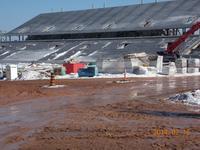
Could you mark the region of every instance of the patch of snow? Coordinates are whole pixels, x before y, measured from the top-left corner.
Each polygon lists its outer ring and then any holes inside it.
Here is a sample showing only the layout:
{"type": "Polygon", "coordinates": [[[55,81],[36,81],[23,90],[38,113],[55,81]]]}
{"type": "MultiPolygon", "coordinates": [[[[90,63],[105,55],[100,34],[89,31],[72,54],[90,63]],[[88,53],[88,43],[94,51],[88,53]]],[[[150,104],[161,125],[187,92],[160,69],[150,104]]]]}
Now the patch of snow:
{"type": "Polygon", "coordinates": [[[17,52],[13,53],[6,57],[7,58],[8,58],[16,54],[16,53],[17,52]]]}
{"type": "Polygon", "coordinates": [[[9,51],[7,51],[3,53],[0,55],[1,56],[5,55],[9,53],[9,51]]]}
{"type": "Polygon", "coordinates": [[[53,46],[48,49],[53,50],[55,49],[55,46],[53,46]]]}
{"type": "Polygon", "coordinates": [[[85,42],[81,42],[81,43],[73,47],[72,47],[69,49],[59,54],[55,57],[52,59],[55,60],[61,57],[62,56],[64,56],[66,54],[70,51],[78,47],[84,43],[85,42]]]}
{"type": "Polygon", "coordinates": [[[67,60],[69,60],[79,56],[81,53],[81,51],[79,51],[69,57],[67,60]]]}
{"type": "Polygon", "coordinates": [[[87,56],[92,56],[98,52],[99,51],[95,51],[90,54],[87,56]]]}
{"type": "MultiPolygon", "coordinates": [[[[103,73],[99,73],[99,75],[93,78],[124,78],[124,74],[111,74],[103,73]]],[[[138,78],[143,77],[158,77],[163,75],[153,74],[150,73],[148,74],[139,75],[128,73],[126,75],[127,78],[134,77],[140,77],[138,78]]]]}
{"type": "Polygon", "coordinates": [[[200,76],[200,72],[195,72],[197,73],[190,73],[178,74],[172,75],[176,77],[181,77],[194,76],[200,76]]]}
{"type": "Polygon", "coordinates": [[[21,48],[18,49],[20,50],[24,50],[28,47],[25,46],[21,48]]]}
{"type": "Polygon", "coordinates": [[[174,16],[167,18],[167,21],[176,21],[182,19],[186,19],[192,16],[184,15],[186,16],[174,16]]]}
{"type": "Polygon", "coordinates": [[[28,43],[25,45],[30,46],[36,46],[38,44],[32,43],[28,43]]]}
{"type": "Polygon", "coordinates": [[[18,33],[23,33],[27,32],[30,28],[29,27],[26,27],[18,29],[18,33]]]}
{"type": "Polygon", "coordinates": [[[72,74],[67,74],[63,76],[56,76],[56,79],[74,79],[78,78],[78,74],[76,73],[70,73],[72,74]]]}
{"type": "Polygon", "coordinates": [[[168,24],[170,22],[181,22],[185,24],[190,24],[196,20],[198,18],[195,16],[187,15],[183,15],[181,16],[172,16],[162,20],[154,20],[153,23],[154,21],[153,26],[154,24],[158,24],[163,23],[161,24],[167,23],[168,24]]]}
{"type": "Polygon", "coordinates": [[[23,72],[22,71],[22,75],[20,79],[21,80],[33,80],[42,79],[46,79],[46,77],[42,75],[41,74],[41,73],[37,71],[28,70],[23,72]]]}
{"type": "Polygon", "coordinates": [[[89,48],[89,45],[83,45],[83,46],[78,49],[84,50],[89,48]]]}
{"type": "Polygon", "coordinates": [[[183,93],[177,94],[176,95],[169,98],[169,100],[173,101],[174,102],[178,102],[189,105],[200,105],[200,90],[195,90],[195,91],[183,93]]]}
{"type": "Polygon", "coordinates": [[[126,41],[123,42],[117,46],[117,49],[123,49],[129,45],[130,44],[126,41]]]}
{"type": "MultiPolygon", "coordinates": [[[[61,49],[56,49],[56,50],[46,54],[42,57],[45,57],[50,56],[50,55],[59,51],[61,49]]],[[[54,50],[54,48],[50,48],[50,50],[54,50]]]]}
{"type": "Polygon", "coordinates": [[[108,42],[101,48],[103,49],[109,46],[112,42],[108,42]]]}
{"type": "Polygon", "coordinates": [[[55,30],[56,27],[54,26],[48,26],[44,27],[45,28],[41,31],[43,32],[47,32],[55,30]]]}
{"type": "Polygon", "coordinates": [[[57,88],[62,88],[66,86],[64,85],[56,85],[52,86],[46,85],[42,87],[47,88],[54,89],[57,88]]]}

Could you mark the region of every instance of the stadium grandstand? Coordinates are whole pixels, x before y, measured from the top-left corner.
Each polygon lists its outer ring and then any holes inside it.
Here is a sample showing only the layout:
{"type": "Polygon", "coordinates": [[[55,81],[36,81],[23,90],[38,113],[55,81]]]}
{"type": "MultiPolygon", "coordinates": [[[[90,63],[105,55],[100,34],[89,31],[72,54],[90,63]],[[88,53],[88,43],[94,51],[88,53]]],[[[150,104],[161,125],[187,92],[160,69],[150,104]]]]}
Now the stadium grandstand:
{"type": "MultiPolygon", "coordinates": [[[[41,14],[37,16],[13,30],[4,35],[4,38],[0,44],[0,62],[61,62],[66,59],[77,57],[84,59],[92,59],[96,60],[109,59],[118,59],[122,58],[127,54],[144,52],[148,54],[156,55],[158,51],[165,51],[167,44],[172,42],[188,31],[194,24],[200,20],[200,0],[175,0],[173,1],[169,1],[153,3],[115,7],[63,12],[49,13],[41,14]]],[[[181,49],[180,55],[199,57],[200,34],[199,30],[195,30],[195,33],[190,36],[179,45],[179,49],[181,49]]]]}

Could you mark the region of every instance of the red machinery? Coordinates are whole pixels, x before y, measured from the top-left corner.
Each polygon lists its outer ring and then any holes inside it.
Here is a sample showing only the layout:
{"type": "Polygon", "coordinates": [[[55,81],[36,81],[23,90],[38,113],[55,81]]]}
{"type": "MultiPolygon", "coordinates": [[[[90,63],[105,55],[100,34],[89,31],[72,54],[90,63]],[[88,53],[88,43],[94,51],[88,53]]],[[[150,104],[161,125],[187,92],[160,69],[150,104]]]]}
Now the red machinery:
{"type": "Polygon", "coordinates": [[[185,42],[185,41],[188,37],[192,35],[199,29],[200,29],[200,22],[198,22],[194,24],[190,29],[191,30],[189,30],[184,34],[181,36],[176,40],[170,44],[168,45],[167,49],[167,53],[174,53],[176,48],[184,42],[185,42]]]}
{"type": "Polygon", "coordinates": [[[79,69],[86,67],[85,66],[85,64],[81,63],[66,63],[62,65],[66,68],[66,72],[67,74],[74,73],[78,73],[79,69]]]}
{"type": "Polygon", "coordinates": [[[160,55],[168,56],[170,58],[167,58],[167,60],[174,61],[174,59],[177,59],[175,58],[180,57],[179,54],[179,52],[177,48],[179,46],[186,41],[186,39],[190,37],[192,35],[199,29],[200,29],[200,21],[197,22],[185,33],[176,40],[174,42],[170,43],[168,43],[168,46],[165,52],[158,52],[159,56],[160,55]]]}

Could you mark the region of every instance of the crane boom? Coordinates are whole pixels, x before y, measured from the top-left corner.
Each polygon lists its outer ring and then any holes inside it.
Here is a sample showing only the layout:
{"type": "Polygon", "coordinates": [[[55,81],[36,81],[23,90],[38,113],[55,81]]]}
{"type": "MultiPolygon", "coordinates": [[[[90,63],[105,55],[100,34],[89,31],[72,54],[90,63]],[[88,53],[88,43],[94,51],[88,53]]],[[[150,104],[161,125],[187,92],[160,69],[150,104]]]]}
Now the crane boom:
{"type": "Polygon", "coordinates": [[[175,52],[177,50],[175,50],[178,46],[184,42],[185,42],[186,39],[193,34],[199,29],[200,29],[200,21],[199,21],[195,23],[186,33],[181,36],[176,40],[170,44],[168,46],[166,52],[171,54],[175,52]]]}

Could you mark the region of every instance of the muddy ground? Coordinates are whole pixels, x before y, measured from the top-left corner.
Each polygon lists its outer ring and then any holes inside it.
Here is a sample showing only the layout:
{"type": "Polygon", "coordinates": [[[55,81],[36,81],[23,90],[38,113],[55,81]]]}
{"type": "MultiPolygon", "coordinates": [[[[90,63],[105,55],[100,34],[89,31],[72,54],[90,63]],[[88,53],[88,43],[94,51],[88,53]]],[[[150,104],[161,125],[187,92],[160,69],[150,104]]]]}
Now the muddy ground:
{"type": "Polygon", "coordinates": [[[130,83],[122,84],[115,82],[121,79],[102,79],[80,80],[60,80],[56,82],[66,87],[55,89],[48,89],[43,86],[48,85],[48,81],[20,81],[10,82],[4,81],[0,82],[0,149],[11,150],[19,149],[24,150],[74,150],[78,149],[93,150],[99,149],[111,150],[126,149],[163,150],[167,149],[178,150],[199,150],[200,146],[200,107],[187,106],[182,104],[173,103],[164,99],[174,94],[200,88],[200,77],[196,77],[144,78],[132,78],[130,83]]]}

